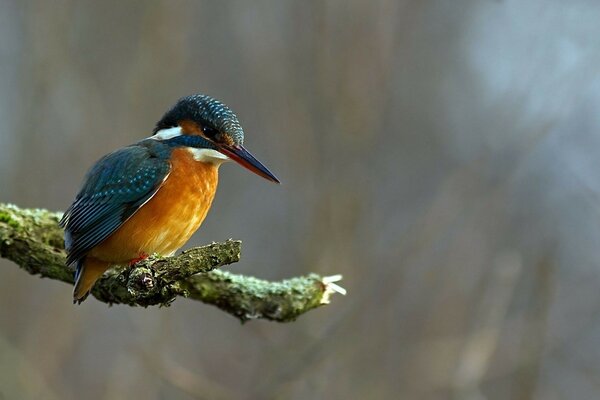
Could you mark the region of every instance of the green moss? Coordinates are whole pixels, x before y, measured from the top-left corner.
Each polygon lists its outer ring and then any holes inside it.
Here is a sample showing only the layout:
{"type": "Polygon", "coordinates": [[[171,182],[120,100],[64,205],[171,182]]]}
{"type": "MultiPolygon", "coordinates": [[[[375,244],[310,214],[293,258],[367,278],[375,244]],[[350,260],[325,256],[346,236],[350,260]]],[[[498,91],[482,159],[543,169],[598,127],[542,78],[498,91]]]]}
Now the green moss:
{"type": "MultiPolygon", "coordinates": [[[[309,310],[321,306],[325,287],[322,277],[314,274],[277,282],[272,282],[212,269],[239,261],[242,242],[230,240],[225,242],[188,250],[178,256],[161,259],[148,259],[131,268],[109,270],[95,285],[93,291],[94,296],[101,301],[111,304],[119,303],[143,306],[158,305],[167,306],[178,296],[190,297],[218,307],[244,321],[260,318],[283,322],[292,321],[309,310]]],[[[58,224],[61,214],[40,209],[21,209],[13,205],[0,203],[0,256],[11,260],[30,273],[73,284],[73,271],[65,265],[63,233],[58,224]]]]}
{"type": "Polygon", "coordinates": [[[20,226],[19,222],[12,217],[9,213],[0,211],[0,223],[5,223],[9,226],[13,228],[17,228],[20,226]]]}

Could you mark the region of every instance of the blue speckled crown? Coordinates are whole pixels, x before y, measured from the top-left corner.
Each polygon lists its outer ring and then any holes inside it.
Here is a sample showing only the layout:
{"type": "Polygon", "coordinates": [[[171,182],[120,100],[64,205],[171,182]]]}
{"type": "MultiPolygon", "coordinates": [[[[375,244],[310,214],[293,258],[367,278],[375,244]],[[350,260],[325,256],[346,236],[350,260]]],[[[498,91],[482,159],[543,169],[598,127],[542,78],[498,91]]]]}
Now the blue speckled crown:
{"type": "Polygon", "coordinates": [[[156,125],[154,132],[155,133],[162,129],[173,127],[177,126],[178,121],[187,120],[191,120],[226,134],[232,138],[235,144],[242,145],[244,138],[244,133],[237,117],[231,109],[221,102],[209,96],[201,94],[196,94],[180,98],[173,108],[166,113],[156,125]]]}

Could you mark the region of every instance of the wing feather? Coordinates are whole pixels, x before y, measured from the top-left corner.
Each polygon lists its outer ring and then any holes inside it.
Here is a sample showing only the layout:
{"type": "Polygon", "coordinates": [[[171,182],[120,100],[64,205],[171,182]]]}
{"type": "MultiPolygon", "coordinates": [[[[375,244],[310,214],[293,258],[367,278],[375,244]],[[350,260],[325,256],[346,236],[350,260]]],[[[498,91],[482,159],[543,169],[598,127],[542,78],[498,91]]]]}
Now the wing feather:
{"type": "Polygon", "coordinates": [[[103,241],[114,232],[157,192],[170,172],[170,163],[162,157],[155,156],[149,148],[138,144],[118,150],[100,159],[90,170],[86,176],[83,186],[72,205],[68,208],[60,222],[65,229],[65,246],[68,252],[67,263],[71,265],[81,259],[94,247],[103,241]]]}

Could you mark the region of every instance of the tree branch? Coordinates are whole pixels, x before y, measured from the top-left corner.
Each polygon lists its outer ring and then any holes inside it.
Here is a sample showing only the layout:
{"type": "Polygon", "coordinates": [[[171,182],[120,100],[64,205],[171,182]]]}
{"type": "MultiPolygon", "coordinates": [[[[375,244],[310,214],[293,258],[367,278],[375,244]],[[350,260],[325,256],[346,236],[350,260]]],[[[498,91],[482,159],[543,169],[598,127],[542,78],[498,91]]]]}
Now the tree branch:
{"type": "MultiPolygon", "coordinates": [[[[178,296],[187,297],[214,305],[244,321],[259,318],[282,322],[292,321],[302,314],[323,304],[328,304],[330,295],[336,292],[345,294],[345,290],[335,284],[342,276],[324,277],[314,274],[277,282],[272,282],[215,270],[219,267],[240,261],[241,241],[230,240],[188,250],[177,256],[164,258],[151,257],[129,268],[113,269],[107,271],[94,287],[92,295],[100,301],[111,304],[126,304],[132,306],[168,305],[178,296]]],[[[63,232],[58,223],[62,214],[40,209],[21,209],[13,205],[0,203],[0,257],[9,259],[32,274],[73,284],[73,271],[65,265],[63,232]]]]}

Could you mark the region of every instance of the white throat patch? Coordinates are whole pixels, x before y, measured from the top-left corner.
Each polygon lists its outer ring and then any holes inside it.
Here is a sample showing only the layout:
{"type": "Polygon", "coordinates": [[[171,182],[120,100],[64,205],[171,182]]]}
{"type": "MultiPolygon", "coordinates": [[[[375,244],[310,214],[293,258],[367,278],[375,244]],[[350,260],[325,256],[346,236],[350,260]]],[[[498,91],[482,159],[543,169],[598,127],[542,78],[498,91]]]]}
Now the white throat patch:
{"type": "Polygon", "coordinates": [[[202,162],[212,163],[218,166],[224,162],[229,160],[229,157],[215,150],[211,149],[204,149],[188,147],[188,151],[193,155],[194,160],[202,162]]]}

